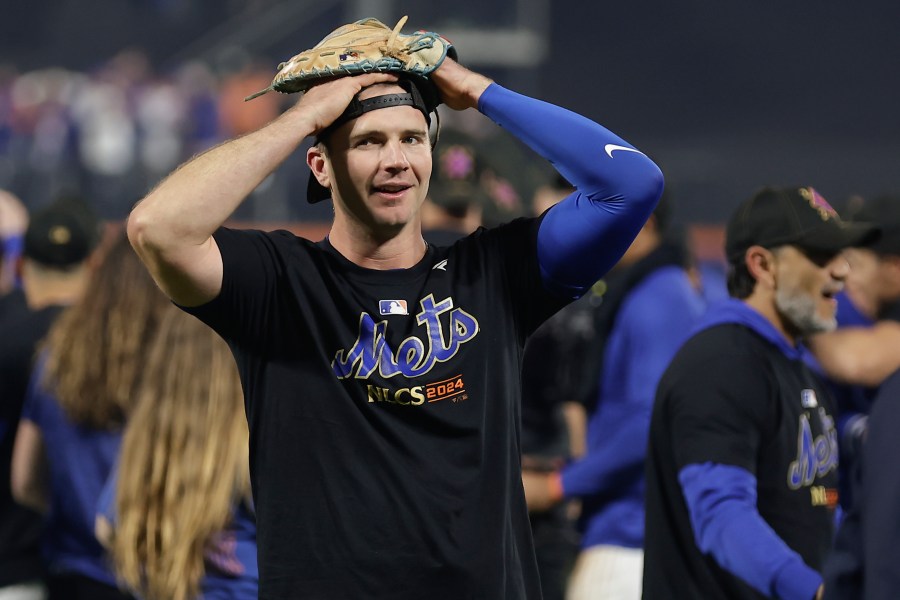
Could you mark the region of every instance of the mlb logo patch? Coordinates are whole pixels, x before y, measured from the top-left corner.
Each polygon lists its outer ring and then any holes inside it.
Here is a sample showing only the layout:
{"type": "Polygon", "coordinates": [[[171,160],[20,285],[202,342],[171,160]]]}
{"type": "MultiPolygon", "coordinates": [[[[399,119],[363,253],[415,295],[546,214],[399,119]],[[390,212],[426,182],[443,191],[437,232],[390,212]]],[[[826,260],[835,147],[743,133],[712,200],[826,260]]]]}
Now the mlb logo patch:
{"type": "Polygon", "coordinates": [[[355,60],[359,60],[359,53],[355,51],[347,51],[339,55],[339,61],[355,60]]]}
{"type": "Polygon", "coordinates": [[[379,310],[381,315],[408,315],[407,302],[404,300],[379,300],[379,310]]]}
{"type": "Polygon", "coordinates": [[[801,392],[801,406],[805,408],[812,408],[818,406],[817,398],[814,390],[810,389],[802,389],[801,392]]]}

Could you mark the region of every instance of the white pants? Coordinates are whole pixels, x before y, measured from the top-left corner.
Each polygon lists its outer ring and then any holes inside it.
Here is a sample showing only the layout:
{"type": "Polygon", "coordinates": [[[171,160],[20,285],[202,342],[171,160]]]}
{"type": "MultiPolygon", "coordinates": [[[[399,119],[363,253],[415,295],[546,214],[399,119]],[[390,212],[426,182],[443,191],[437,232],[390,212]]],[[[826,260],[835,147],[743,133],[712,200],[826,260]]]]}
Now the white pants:
{"type": "Polygon", "coordinates": [[[643,551],[639,549],[600,545],[581,550],[567,588],[566,600],[640,600],[642,589],[643,551]]]}
{"type": "Polygon", "coordinates": [[[26,583],[8,586],[0,588],[0,600],[45,600],[47,597],[47,592],[43,583],[36,582],[34,583],[26,583]]]}

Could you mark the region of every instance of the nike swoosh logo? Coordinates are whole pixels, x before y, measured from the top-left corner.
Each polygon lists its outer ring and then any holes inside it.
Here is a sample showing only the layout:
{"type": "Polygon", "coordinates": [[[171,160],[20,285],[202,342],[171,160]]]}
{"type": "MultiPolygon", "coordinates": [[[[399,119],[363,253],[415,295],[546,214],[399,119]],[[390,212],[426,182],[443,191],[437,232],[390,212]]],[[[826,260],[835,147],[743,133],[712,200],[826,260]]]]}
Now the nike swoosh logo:
{"type": "Polygon", "coordinates": [[[617,150],[632,152],[638,153],[643,155],[643,153],[633,148],[626,147],[619,145],[611,144],[607,144],[604,149],[608,156],[611,158],[613,157],[613,152],[617,150]]]}
{"type": "Polygon", "coordinates": [[[447,259],[445,259],[435,264],[432,268],[432,270],[439,270],[446,271],[447,261],[448,263],[447,259]]]}

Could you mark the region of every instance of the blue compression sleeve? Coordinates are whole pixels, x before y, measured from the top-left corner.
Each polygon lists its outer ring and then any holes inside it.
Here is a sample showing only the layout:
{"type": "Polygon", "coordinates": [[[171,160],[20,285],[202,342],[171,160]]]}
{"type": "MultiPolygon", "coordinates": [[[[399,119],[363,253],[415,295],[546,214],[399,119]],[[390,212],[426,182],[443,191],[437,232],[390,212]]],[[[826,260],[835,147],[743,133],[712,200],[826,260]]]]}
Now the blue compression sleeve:
{"type": "Polygon", "coordinates": [[[552,163],[563,176],[576,187],[576,192],[548,211],[541,224],[538,236],[538,258],[544,285],[549,289],[566,297],[578,297],[599,279],[619,260],[655,207],[662,192],[663,178],[659,169],[650,159],[601,126],[586,118],[554,105],[512,92],[496,84],[491,84],[479,99],[479,110],[552,163]]]}
{"type": "Polygon", "coordinates": [[[786,600],[811,600],[822,582],[821,575],[804,563],[801,557],[784,543],[759,514],[756,505],[756,479],[750,472],[735,466],[711,463],[687,465],[679,473],[679,479],[688,509],[696,543],[703,553],[712,555],[719,565],[765,595],[786,600]]]}

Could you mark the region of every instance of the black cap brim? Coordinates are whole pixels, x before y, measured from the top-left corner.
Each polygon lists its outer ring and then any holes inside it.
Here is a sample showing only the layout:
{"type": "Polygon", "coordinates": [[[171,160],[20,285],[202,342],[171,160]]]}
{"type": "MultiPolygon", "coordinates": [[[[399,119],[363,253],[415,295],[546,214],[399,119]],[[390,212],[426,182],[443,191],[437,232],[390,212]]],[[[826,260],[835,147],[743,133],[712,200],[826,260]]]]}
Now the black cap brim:
{"type": "Polygon", "coordinates": [[[838,222],[830,221],[824,226],[809,232],[802,238],[791,243],[801,248],[810,251],[836,254],[847,248],[854,247],[865,247],[879,240],[882,233],[880,227],[874,224],[859,222],[838,222]]]}

